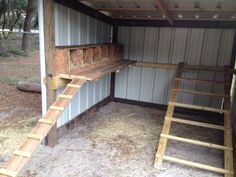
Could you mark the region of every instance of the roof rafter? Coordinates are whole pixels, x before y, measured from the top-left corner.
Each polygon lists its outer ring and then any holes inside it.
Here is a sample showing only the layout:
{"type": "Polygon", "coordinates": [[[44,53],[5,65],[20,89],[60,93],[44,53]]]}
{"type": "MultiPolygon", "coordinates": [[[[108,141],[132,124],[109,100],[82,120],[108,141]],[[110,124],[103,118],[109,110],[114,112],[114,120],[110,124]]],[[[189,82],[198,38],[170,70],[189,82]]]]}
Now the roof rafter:
{"type": "Polygon", "coordinates": [[[165,8],[164,7],[163,2],[162,4],[162,0],[156,0],[156,3],[158,8],[162,14],[163,15],[167,16],[166,17],[166,18],[171,25],[173,25],[173,22],[170,18],[165,8]]]}
{"type": "MultiPolygon", "coordinates": [[[[210,9],[194,8],[167,8],[169,9],[165,9],[169,12],[204,12],[221,13],[236,13],[236,8],[234,9],[224,9],[214,8],[210,9]]],[[[114,12],[137,12],[135,13],[144,12],[160,12],[160,10],[155,8],[101,8],[99,9],[95,9],[99,11],[114,12]]]]}

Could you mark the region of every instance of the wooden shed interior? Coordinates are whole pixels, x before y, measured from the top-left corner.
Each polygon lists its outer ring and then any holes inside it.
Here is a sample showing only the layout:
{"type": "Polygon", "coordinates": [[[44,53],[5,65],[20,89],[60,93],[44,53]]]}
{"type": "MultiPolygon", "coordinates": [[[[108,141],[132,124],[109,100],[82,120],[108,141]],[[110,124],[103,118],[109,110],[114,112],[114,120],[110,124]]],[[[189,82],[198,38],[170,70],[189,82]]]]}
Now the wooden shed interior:
{"type": "Polygon", "coordinates": [[[235,83],[231,81],[236,72],[234,68],[236,55],[236,1],[227,0],[83,0],[39,0],[39,7],[41,3],[40,17],[43,22],[44,53],[40,52],[46,67],[45,77],[42,77],[43,84],[46,88],[46,97],[41,98],[46,100],[48,109],[20,147],[16,150],[11,158],[0,171],[0,177],[17,176],[33,153],[43,140],[45,144],[54,147],[57,143],[57,129],[62,126],[70,124],[82,114],[91,109],[112,101],[156,108],[166,109],[166,114],[160,139],[157,143],[156,154],[153,154],[153,164],[156,169],[160,168],[165,161],[197,168],[221,174],[227,177],[234,177],[233,156],[233,142],[236,112],[232,107],[236,104],[235,83]],[[169,141],[175,141],[220,150],[224,152],[223,164],[222,168],[169,156],[165,154],[169,141]],[[217,144],[171,135],[170,131],[172,123],[177,123],[219,130],[224,134],[224,145],[217,144]],[[180,111],[187,114],[219,117],[224,120],[222,125],[189,120],[174,117],[174,111],[180,111]],[[83,107],[78,109],[78,103],[83,107]]]}

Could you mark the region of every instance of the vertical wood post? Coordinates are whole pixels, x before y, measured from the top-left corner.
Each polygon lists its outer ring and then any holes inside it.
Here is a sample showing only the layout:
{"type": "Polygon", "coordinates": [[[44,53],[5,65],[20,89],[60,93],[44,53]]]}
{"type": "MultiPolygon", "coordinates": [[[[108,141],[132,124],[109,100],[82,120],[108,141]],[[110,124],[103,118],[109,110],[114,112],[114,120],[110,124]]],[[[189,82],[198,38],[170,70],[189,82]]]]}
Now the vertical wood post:
{"type": "MultiPolygon", "coordinates": [[[[46,76],[47,96],[47,105],[48,107],[54,102],[56,98],[56,94],[54,90],[53,89],[52,80],[55,73],[54,65],[55,51],[55,35],[54,6],[54,0],[44,0],[44,18],[45,46],[45,52],[46,68],[46,72],[47,78],[46,76]]],[[[47,138],[46,141],[46,145],[53,147],[57,144],[57,126],[55,125],[49,133],[47,138]]]]}
{"type": "MultiPolygon", "coordinates": [[[[115,72],[113,73],[111,73],[111,77],[110,90],[110,96],[112,101],[114,100],[115,94],[115,78],[116,76],[115,72]]],[[[113,44],[117,43],[117,38],[118,28],[117,26],[113,26],[112,37],[112,42],[113,44]]]]}

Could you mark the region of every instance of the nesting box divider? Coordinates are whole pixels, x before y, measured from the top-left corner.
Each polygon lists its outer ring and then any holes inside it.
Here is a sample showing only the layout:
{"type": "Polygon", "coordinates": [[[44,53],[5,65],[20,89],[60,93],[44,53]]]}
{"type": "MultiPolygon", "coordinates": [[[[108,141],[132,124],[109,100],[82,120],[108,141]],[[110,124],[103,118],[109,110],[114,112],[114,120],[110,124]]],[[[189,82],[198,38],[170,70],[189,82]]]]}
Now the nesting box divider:
{"type": "Polygon", "coordinates": [[[102,46],[102,60],[108,60],[108,46],[102,46]]]}

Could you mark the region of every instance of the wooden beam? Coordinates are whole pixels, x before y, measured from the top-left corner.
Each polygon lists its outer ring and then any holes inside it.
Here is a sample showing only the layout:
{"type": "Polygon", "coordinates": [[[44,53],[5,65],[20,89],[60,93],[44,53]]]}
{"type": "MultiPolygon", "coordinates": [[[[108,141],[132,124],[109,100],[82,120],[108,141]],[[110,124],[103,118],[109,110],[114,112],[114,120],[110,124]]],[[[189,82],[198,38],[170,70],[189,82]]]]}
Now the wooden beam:
{"type": "Polygon", "coordinates": [[[161,134],[161,138],[162,137],[173,140],[178,141],[185,143],[187,143],[201,146],[215,149],[222,150],[232,151],[233,150],[232,147],[229,147],[221,145],[210,143],[205,142],[191,139],[181,137],[165,134],[161,134]]]}
{"type": "MultiPolygon", "coordinates": [[[[45,41],[45,55],[46,65],[47,81],[46,85],[47,89],[47,104],[48,108],[55,101],[56,97],[56,93],[54,89],[53,82],[53,76],[55,73],[54,65],[55,51],[55,24],[54,9],[55,3],[54,5],[54,0],[44,0],[44,18],[45,16],[44,21],[45,41]]],[[[48,146],[53,147],[57,144],[57,127],[56,124],[49,133],[46,141],[48,146]]]]}
{"type": "MultiPolygon", "coordinates": [[[[236,9],[232,8],[233,9],[222,9],[216,8],[212,9],[208,8],[202,9],[204,8],[167,8],[165,9],[169,12],[193,12],[197,13],[202,12],[221,13],[236,13],[236,9]]],[[[155,12],[153,13],[160,12],[160,10],[155,8],[99,8],[95,10],[109,12],[124,12],[143,13],[147,12],[145,13],[155,12]]]]}
{"type": "Polygon", "coordinates": [[[171,25],[173,25],[173,21],[170,19],[169,15],[166,10],[163,4],[162,0],[156,0],[156,3],[158,7],[162,14],[163,15],[165,15],[168,21],[171,25]]]}
{"type": "Polygon", "coordinates": [[[55,0],[55,2],[60,4],[64,6],[75,10],[83,13],[87,15],[102,21],[112,25],[115,24],[114,20],[108,16],[107,16],[92,8],[76,0],[55,0]]]}
{"type": "Polygon", "coordinates": [[[230,95],[219,94],[207,92],[202,92],[190,90],[175,89],[171,89],[173,90],[171,91],[178,92],[189,94],[198,95],[202,95],[216,97],[222,97],[223,98],[230,97],[230,95]]]}
{"type": "Polygon", "coordinates": [[[158,155],[157,157],[162,159],[168,161],[184,165],[197,168],[210,171],[223,174],[228,174],[233,175],[233,172],[231,171],[220,168],[207,165],[198,163],[185,160],[179,159],[174,157],[166,156],[162,156],[158,155]]]}
{"type": "Polygon", "coordinates": [[[203,83],[218,84],[227,85],[231,85],[231,83],[228,83],[224,81],[218,81],[212,80],[198,79],[189,78],[183,77],[178,77],[180,78],[175,78],[175,80],[179,80],[192,82],[203,83]]]}
{"type": "Polygon", "coordinates": [[[185,124],[189,125],[202,127],[207,128],[215,129],[219,130],[223,130],[223,131],[225,130],[224,126],[217,125],[205,123],[194,121],[182,119],[176,118],[172,117],[174,118],[171,118],[172,123],[173,122],[185,124]]]}
{"type": "Polygon", "coordinates": [[[225,21],[220,19],[220,20],[213,21],[201,20],[185,19],[187,20],[176,20],[173,25],[169,25],[171,24],[167,21],[155,19],[157,20],[154,20],[149,18],[148,20],[146,19],[137,19],[131,18],[133,19],[116,19],[116,21],[115,21],[118,26],[133,26],[152,27],[166,27],[185,28],[197,28],[224,29],[235,29],[236,27],[236,22],[234,21],[225,21]]]}
{"type": "MultiPolygon", "coordinates": [[[[229,112],[224,114],[224,125],[226,129],[226,131],[224,131],[224,145],[230,148],[234,147],[233,146],[232,137],[233,139],[232,132],[232,121],[231,102],[230,98],[225,98],[224,101],[224,109],[230,110],[229,111],[229,112]]],[[[233,152],[225,151],[224,152],[224,168],[227,170],[232,171],[234,170],[233,159],[233,152]]],[[[232,85],[225,85],[224,88],[224,93],[226,94],[230,94],[231,86],[232,85]]],[[[232,82],[231,77],[232,79],[232,76],[228,74],[226,74],[225,72],[224,77],[225,82],[232,82]]],[[[231,174],[226,174],[225,177],[233,177],[233,175],[231,174]]],[[[225,66],[225,71],[226,71],[230,68],[227,66],[225,66]]]]}
{"type": "MultiPolygon", "coordinates": [[[[188,18],[186,17],[181,18],[171,17],[172,21],[214,21],[212,22],[217,21],[222,21],[235,22],[236,20],[236,19],[226,18],[217,18],[217,19],[206,17],[201,18],[189,17],[188,18]]],[[[167,18],[158,17],[154,17],[142,16],[138,17],[126,16],[119,17],[115,16],[111,17],[114,19],[125,20],[146,20],[161,21],[165,21],[166,19],[167,18]]]]}
{"type": "Polygon", "coordinates": [[[187,104],[179,103],[170,101],[169,104],[170,105],[176,106],[177,107],[186,108],[200,110],[205,111],[209,111],[221,113],[221,112],[224,113],[228,113],[229,111],[230,110],[222,109],[214,108],[210,107],[195,105],[187,104]]]}

